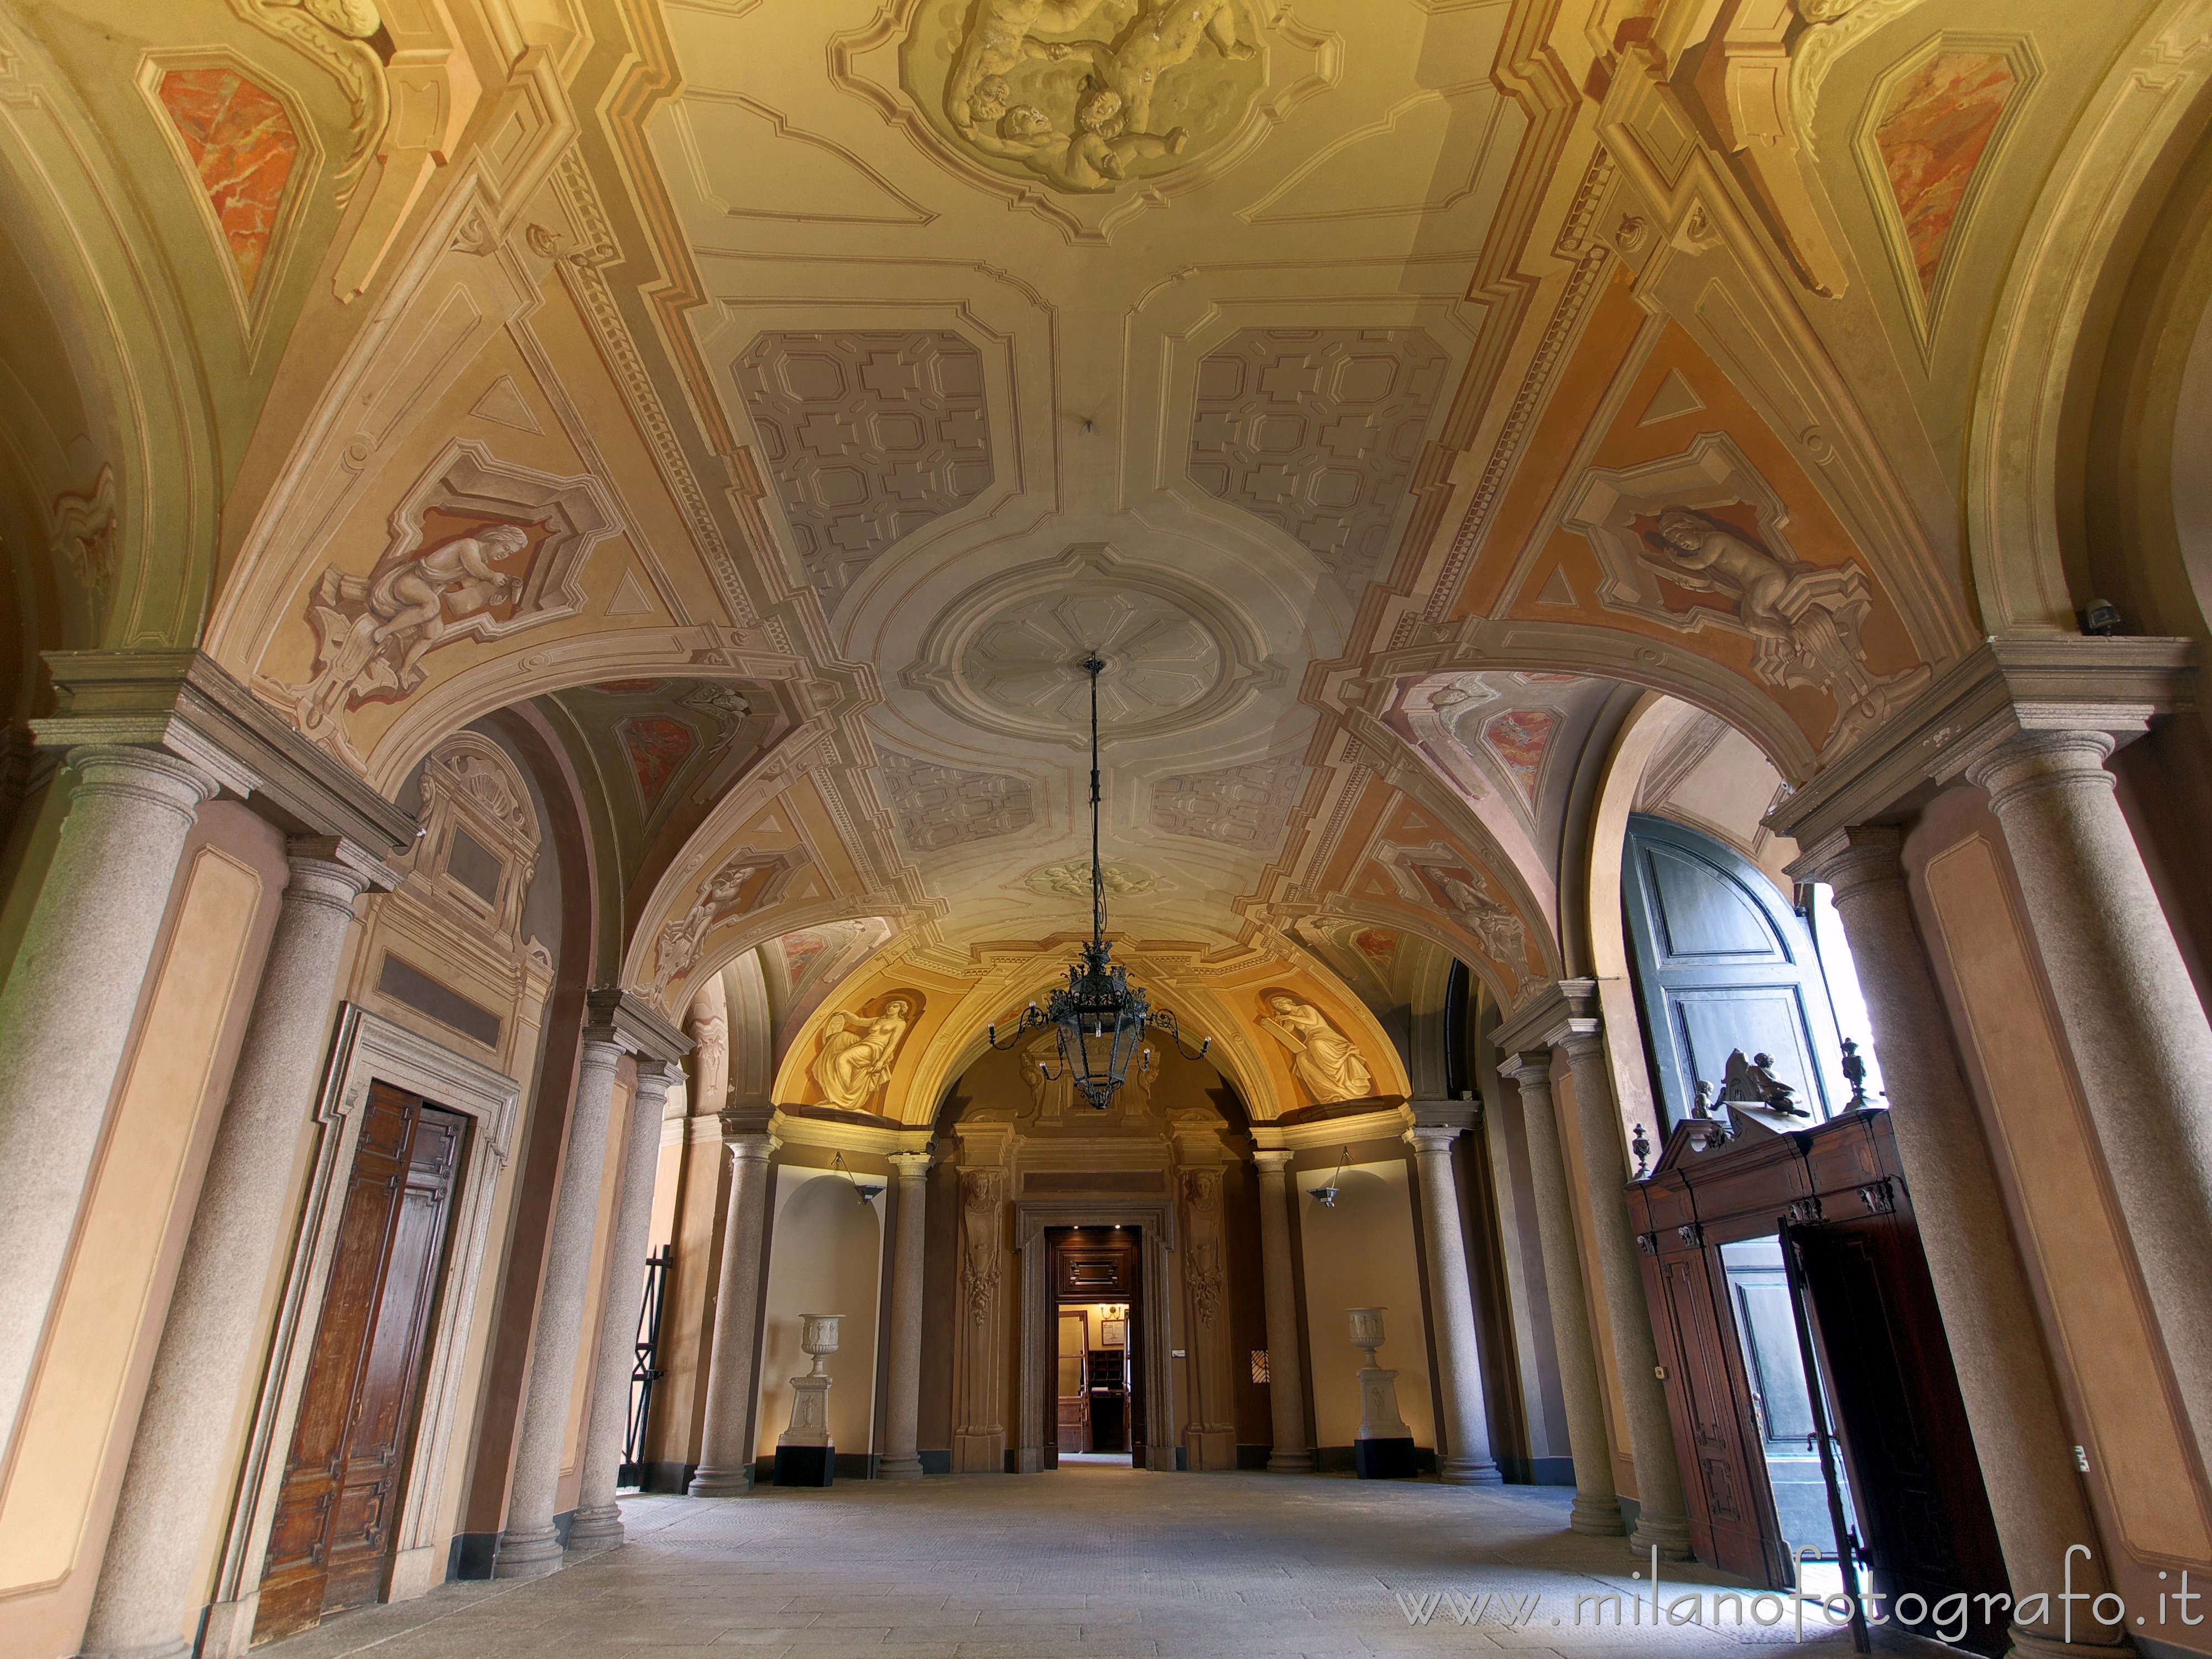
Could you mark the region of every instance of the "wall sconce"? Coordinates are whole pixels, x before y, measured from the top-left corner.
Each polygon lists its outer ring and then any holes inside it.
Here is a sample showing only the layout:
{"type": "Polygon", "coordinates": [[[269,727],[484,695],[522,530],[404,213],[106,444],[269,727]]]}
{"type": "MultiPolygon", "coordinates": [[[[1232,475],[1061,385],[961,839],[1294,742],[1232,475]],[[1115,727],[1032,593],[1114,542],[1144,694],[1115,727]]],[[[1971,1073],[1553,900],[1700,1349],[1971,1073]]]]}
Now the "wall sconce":
{"type": "Polygon", "coordinates": [[[833,1155],[833,1168],[843,1175],[853,1188],[860,1202],[868,1206],[884,1191],[884,1182],[872,1176],[866,1182],[860,1180],[843,1164],[842,1152],[833,1155]]]}

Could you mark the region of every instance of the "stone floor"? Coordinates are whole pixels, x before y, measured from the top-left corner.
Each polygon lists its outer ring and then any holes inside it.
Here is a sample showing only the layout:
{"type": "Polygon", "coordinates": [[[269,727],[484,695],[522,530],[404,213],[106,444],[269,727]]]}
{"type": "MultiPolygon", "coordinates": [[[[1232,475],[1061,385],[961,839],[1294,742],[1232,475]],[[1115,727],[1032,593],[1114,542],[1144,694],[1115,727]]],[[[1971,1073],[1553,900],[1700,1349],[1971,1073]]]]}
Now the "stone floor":
{"type": "MultiPolygon", "coordinates": [[[[1046,1476],[843,1484],[825,1491],[764,1490],[745,1499],[638,1497],[623,1504],[630,1542],[542,1581],[448,1583],[412,1603],[357,1610],[260,1652],[270,1659],[575,1659],[599,1653],[841,1659],[854,1655],[1005,1659],[1409,1655],[1512,1650],[1688,1659],[1795,1640],[1796,1604],[1766,1603],[1778,1625],[1653,1626],[1646,1604],[1640,1624],[1595,1627],[1596,1604],[1576,1609],[1577,1595],[1649,1593],[1623,1541],[1581,1538],[1565,1530],[1569,1493],[1556,1489],[1452,1487],[1261,1474],[1164,1475],[1092,1464],[1046,1476]]],[[[1678,1613],[1691,1594],[1706,1620],[1717,1574],[1667,1569],[1660,1595],[1678,1613]]],[[[1803,1635],[1829,1659],[1849,1655],[1848,1639],[1807,1607],[1803,1635]]],[[[1880,1644],[1929,1659],[1952,1652],[1905,1636],[1880,1644]]]]}

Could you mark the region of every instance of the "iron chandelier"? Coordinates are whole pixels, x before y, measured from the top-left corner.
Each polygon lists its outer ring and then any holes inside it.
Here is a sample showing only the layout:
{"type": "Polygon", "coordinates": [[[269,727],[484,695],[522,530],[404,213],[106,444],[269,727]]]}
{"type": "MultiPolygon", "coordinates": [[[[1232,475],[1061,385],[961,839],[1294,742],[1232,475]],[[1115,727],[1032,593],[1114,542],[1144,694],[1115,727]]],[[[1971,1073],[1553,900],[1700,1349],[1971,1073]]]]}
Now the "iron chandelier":
{"type": "Polygon", "coordinates": [[[1175,1016],[1169,1010],[1152,1011],[1145,991],[1127,982],[1127,966],[1110,963],[1110,946],[1103,938],[1107,908],[1099,848],[1100,781],[1097,701],[1098,676],[1106,665],[1093,654],[1081,665],[1091,678],[1092,878],[1093,939],[1082,948],[1082,963],[1070,966],[1066,988],[1054,988],[1043,1012],[1032,1001],[1005,1043],[999,1042],[995,1023],[987,1029],[991,1047],[1007,1051],[1029,1032],[1051,1025],[1057,1029],[1061,1071],[1055,1074],[1045,1060],[1038,1063],[1048,1081],[1073,1075],[1076,1088],[1092,1108],[1105,1111],[1124,1083],[1133,1058],[1142,1069],[1149,1066],[1150,1050],[1139,1050],[1139,1037],[1148,1026],[1168,1036],[1188,1059],[1202,1058],[1211,1048],[1210,1036],[1194,1053],[1184,1045],[1175,1016]]]}

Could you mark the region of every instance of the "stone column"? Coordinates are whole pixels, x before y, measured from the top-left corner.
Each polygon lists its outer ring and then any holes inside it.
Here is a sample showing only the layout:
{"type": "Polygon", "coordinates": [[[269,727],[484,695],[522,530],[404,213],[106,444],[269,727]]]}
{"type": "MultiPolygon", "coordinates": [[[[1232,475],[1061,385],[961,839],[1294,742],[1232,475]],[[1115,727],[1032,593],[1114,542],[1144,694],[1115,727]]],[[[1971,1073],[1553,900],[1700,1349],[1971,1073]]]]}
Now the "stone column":
{"type": "Polygon", "coordinates": [[[0,1168],[6,1171],[7,1201],[0,1206],[0,1445],[15,1424],[70,1241],[143,984],[197,808],[219,788],[214,777],[166,753],[131,746],[83,745],[70,750],[67,768],[76,778],[67,814],[0,1001],[0,1168]]]}
{"type": "MultiPolygon", "coordinates": [[[[1902,837],[1894,829],[1849,829],[1820,843],[1793,866],[1793,874],[1831,884],[1865,1000],[1875,1050],[1892,1092],[1891,1125],[2009,1577],[2014,1585],[2063,1584],[2067,1547],[2096,1542],[2098,1529],[2071,1458],[2072,1436],[2043,1353],[2040,1325],[1978,1117],[1963,1076],[1948,1020],[1924,955],[1898,854],[1902,837]]],[[[2075,1588],[2098,1595],[2111,1587],[2100,1559],[2074,1558],[2075,1588]]],[[[2029,1651],[2066,1648],[2049,1635],[2014,1629],[2014,1648],[2029,1651]]],[[[2075,1632],[2093,1636],[2110,1628],[2078,1620],[2075,1632]]],[[[2110,1644],[2091,1641],[2074,1645],[2110,1653],[2110,1644]]]]}
{"type": "Polygon", "coordinates": [[[884,1453],[878,1468],[878,1480],[921,1480],[924,1473],[918,1455],[918,1395],[922,1318],[927,1182],[933,1155],[923,1150],[890,1154],[895,1177],[896,1234],[894,1242],[884,1453]]]}
{"type": "Polygon", "coordinates": [[[569,1551],[587,1552],[620,1546],[625,1537],[616,1493],[629,1409],[643,1267],[647,1256],[663,1109],[674,1079],[667,1064],[643,1059],[637,1063],[635,1087],[610,1240],[592,1376],[592,1389],[583,1437],[580,1490],[567,1544],[569,1551]]]}
{"type": "Polygon", "coordinates": [[[510,1486],[506,1526],[497,1540],[493,1576],[503,1578],[541,1577],[560,1570],[564,1557],[554,1516],[579,1347],[616,1072],[622,1051],[614,1042],[585,1037],[538,1301],[527,1384],[510,1486]]]}
{"type": "Polygon", "coordinates": [[[169,1302],[80,1653],[155,1659],[189,1653],[198,1605],[195,1577],[205,1518],[226,1500],[234,1470],[226,1435],[210,1427],[229,1423],[242,1394],[258,1378],[262,1334],[255,1272],[274,1262],[285,1233],[295,1156],[319,1088],[339,964],[365,874],[320,854],[338,850],[330,842],[295,842],[289,875],[169,1302]]]}
{"type": "Polygon", "coordinates": [[[1626,1532],[1616,1494],[1607,1431],[1551,1084],[1552,1055],[1546,1048],[1508,1055],[1499,1073],[1519,1085],[1552,1322],[1577,1485],[1570,1520],[1571,1529],[1592,1535],[1620,1535],[1626,1532]]]}
{"type": "Polygon", "coordinates": [[[755,1449],[749,1435],[757,1384],[763,1246],[769,1186],[769,1159],[775,1142],[763,1130],[726,1130],[726,1141],[732,1163],[702,1434],[702,1461],[686,1490],[693,1497],[738,1497],[752,1491],[755,1449]]]}
{"type": "Polygon", "coordinates": [[[1289,1215],[1287,1165],[1292,1154],[1285,1150],[1262,1149],[1254,1154],[1260,1187],[1263,1254],[1263,1282],[1273,1443],[1267,1465],[1269,1472],[1303,1474],[1314,1471],[1314,1455],[1306,1443],[1304,1381],[1299,1340],[1289,1215]]]}
{"type": "Polygon", "coordinates": [[[1465,1243],[1450,1148],[1461,1132],[1456,1127],[1419,1126],[1407,1129],[1404,1138],[1415,1148],[1419,1164],[1421,1210],[1430,1279],[1430,1313],[1437,1346],[1445,1438],[1439,1477],[1444,1484],[1499,1484],[1504,1480],[1490,1444],[1472,1294],[1466,1267],[1465,1243]]]}
{"type": "Polygon", "coordinates": [[[2003,826],[2027,909],[2183,1401],[2187,1403],[2202,1455],[2212,1458],[2212,1030],[2114,793],[2114,778],[2104,765],[2114,740],[2101,730],[2023,733],[1967,769],[1969,779],[1989,791],[1990,808],[2003,826]]]}
{"type": "Polygon", "coordinates": [[[1603,1033],[1595,1018],[1571,1018],[1562,1040],[1573,1078],[1584,1170],[1601,1283],[1638,1488],[1639,1511],[1631,1543],[1641,1553],[1656,1547],[1663,1560],[1692,1559],[1684,1494],[1666,1397],[1656,1374],[1658,1362],[1638,1253],[1624,1195],[1628,1175],[1603,1033]]]}

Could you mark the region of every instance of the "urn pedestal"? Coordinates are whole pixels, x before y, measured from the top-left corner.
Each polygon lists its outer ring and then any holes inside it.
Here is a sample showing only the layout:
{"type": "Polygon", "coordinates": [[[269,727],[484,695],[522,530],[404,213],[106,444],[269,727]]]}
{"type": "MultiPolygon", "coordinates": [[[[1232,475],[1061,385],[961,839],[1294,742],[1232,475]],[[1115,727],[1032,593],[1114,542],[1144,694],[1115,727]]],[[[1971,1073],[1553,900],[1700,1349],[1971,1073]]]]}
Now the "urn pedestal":
{"type": "Polygon", "coordinates": [[[1395,1390],[1396,1370],[1377,1367],[1374,1352],[1384,1341],[1382,1316],[1384,1307],[1350,1310],[1352,1346],[1364,1353],[1366,1362],[1358,1371],[1362,1415],[1354,1448],[1355,1474],[1361,1479],[1413,1479],[1418,1474],[1413,1432],[1400,1413],[1395,1390]]]}
{"type": "Polygon", "coordinates": [[[827,1395],[832,1379],[823,1370],[823,1358],[838,1349],[840,1315],[802,1315],[801,1348],[811,1357],[810,1372],[790,1379],[794,1393],[790,1425],[778,1438],[772,1483],[777,1486],[825,1487],[833,1484],[835,1449],[827,1422],[827,1395]]]}

